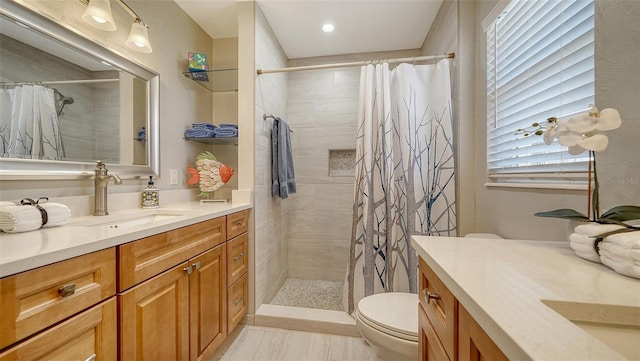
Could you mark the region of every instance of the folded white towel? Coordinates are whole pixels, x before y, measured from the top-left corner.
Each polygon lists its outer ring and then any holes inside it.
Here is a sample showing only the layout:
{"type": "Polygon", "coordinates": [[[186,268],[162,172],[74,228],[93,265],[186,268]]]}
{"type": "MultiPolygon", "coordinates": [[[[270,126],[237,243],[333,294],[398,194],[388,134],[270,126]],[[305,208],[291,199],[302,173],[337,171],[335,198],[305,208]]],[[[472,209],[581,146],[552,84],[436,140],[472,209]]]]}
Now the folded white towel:
{"type": "Polygon", "coordinates": [[[595,238],[580,234],[574,232],[569,236],[570,246],[579,257],[586,259],[593,262],[599,263],[601,262],[600,257],[596,251],[594,246],[595,238]]]}
{"type": "Polygon", "coordinates": [[[42,215],[40,211],[37,207],[30,205],[17,205],[0,207],[0,229],[5,232],[10,233],[14,233],[30,231],[38,229],[42,227],[50,227],[59,226],[65,224],[71,215],[71,211],[66,205],[58,203],[51,203],[47,202],[39,205],[47,212],[47,223],[42,226],[42,215]]]}
{"type": "Polygon", "coordinates": [[[617,257],[628,259],[640,265],[640,249],[634,249],[622,247],[615,243],[607,241],[608,236],[603,242],[599,243],[599,249],[608,251],[609,252],[617,257]]]}
{"type": "Polygon", "coordinates": [[[631,277],[640,278],[640,264],[635,263],[631,260],[617,257],[606,250],[602,249],[600,253],[602,263],[611,268],[618,273],[631,277]]]}
{"type": "Polygon", "coordinates": [[[611,235],[605,238],[605,241],[613,243],[621,247],[631,249],[640,249],[640,231],[634,231],[630,232],[623,232],[611,235]]]}
{"type": "Polygon", "coordinates": [[[601,224],[593,222],[583,224],[579,225],[574,228],[574,232],[594,237],[619,229],[624,228],[623,226],[612,224],[601,224]]]}

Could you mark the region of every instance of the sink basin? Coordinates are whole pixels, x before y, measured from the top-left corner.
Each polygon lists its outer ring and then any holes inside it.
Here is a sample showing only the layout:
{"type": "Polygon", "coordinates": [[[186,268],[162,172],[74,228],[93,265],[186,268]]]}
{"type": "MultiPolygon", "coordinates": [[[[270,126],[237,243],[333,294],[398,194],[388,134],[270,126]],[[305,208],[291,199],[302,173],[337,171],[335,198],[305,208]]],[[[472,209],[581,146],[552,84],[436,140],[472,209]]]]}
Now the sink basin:
{"type": "Polygon", "coordinates": [[[593,304],[574,302],[542,300],[543,303],[595,338],[599,340],[629,360],[640,360],[640,307],[598,304],[593,304]]]}
{"type": "Polygon", "coordinates": [[[145,225],[149,225],[165,221],[192,214],[193,212],[177,210],[144,210],[133,213],[120,214],[96,217],[91,217],[76,221],[69,222],[67,225],[72,226],[76,226],[97,228],[118,229],[123,229],[145,225]]]}

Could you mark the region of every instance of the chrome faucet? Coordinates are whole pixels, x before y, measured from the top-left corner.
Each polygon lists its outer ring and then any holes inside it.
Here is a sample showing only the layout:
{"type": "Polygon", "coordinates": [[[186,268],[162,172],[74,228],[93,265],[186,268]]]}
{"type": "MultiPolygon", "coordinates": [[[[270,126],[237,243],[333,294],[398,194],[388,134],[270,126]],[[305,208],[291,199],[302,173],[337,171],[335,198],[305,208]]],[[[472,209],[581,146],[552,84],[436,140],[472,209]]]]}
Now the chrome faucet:
{"type": "Polygon", "coordinates": [[[103,216],[109,214],[107,207],[107,186],[110,179],[113,179],[115,184],[121,184],[122,182],[121,178],[115,174],[108,174],[108,170],[105,165],[101,160],[98,160],[95,168],[94,185],[95,191],[94,216],[103,216]]]}

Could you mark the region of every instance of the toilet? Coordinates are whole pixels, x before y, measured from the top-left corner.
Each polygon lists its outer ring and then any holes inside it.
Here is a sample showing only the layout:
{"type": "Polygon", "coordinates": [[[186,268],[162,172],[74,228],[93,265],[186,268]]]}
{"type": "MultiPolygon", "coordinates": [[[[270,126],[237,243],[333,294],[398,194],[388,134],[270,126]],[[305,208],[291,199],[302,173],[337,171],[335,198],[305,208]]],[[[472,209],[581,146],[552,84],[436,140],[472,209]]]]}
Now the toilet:
{"type": "Polygon", "coordinates": [[[419,359],[418,332],[418,295],[409,293],[391,292],[367,296],[359,301],[357,309],[354,314],[357,328],[361,335],[374,350],[378,360],[391,361],[414,361],[419,359]]]}

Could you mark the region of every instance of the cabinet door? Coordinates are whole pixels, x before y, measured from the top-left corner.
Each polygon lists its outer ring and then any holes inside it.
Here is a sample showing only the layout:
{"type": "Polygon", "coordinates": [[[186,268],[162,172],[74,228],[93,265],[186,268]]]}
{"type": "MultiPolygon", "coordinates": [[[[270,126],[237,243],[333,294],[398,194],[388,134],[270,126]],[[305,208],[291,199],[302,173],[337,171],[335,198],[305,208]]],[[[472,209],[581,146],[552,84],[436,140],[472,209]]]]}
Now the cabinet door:
{"type": "Polygon", "coordinates": [[[499,361],[507,361],[507,358],[465,309],[459,304],[458,316],[459,324],[459,337],[458,341],[459,345],[459,361],[465,361],[469,360],[478,361],[484,360],[499,361]]]}
{"type": "Polygon", "coordinates": [[[432,326],[429,321],[425,312],[422,306],[419,306],[419,346],[421,358],[422,361],[450,361],[432,326]]]}
{"type": "Polygon", "coordinates": [[[116,339],[117,335],[116,299],[112,298],[69,319],[16,345],[0,354],[0,361],[29,360],[80,360],[112,361],[116,359],[117,349],[116,339]]]}
{"type": "Polygon", "coordinates": [[[185,262],[149,280],[134,287],[119,295],[119,321],[120,325],[119,342],[120,360],[142,360],[151,361],[166,360],[185,361],[189,359],[189,281],[187,271],[189,265],[185,262]]]}
{"type": "Polygon", "coordinates": [[[190,331],[191,335],[190,352],[191,360],[195,360],[202,356],[208,346],[212,351],[226,338],[226,245],[223,244],[198,256],[190,261],[192,272],[189,279],[190,295],[189,301],[190,305],[190,331]]]}
{"type": "Polygon", "coordinates": [[[63,261],[0,279],[0,350],[20,340],[69,317],[114,295],[115,291],[115,248],[109,248],[104,250],[63,261]]]}

